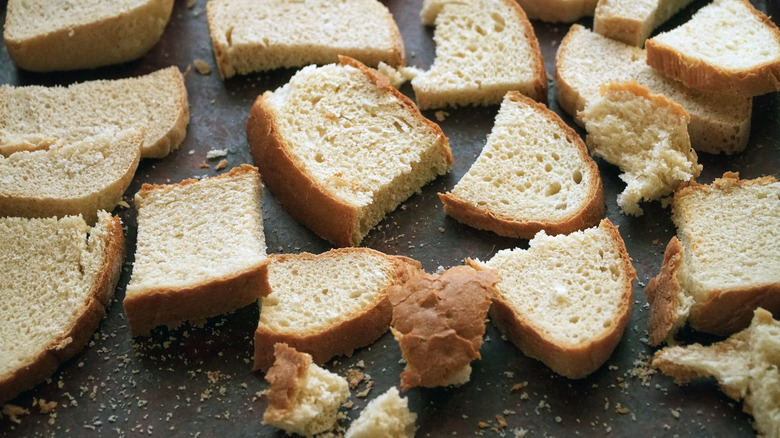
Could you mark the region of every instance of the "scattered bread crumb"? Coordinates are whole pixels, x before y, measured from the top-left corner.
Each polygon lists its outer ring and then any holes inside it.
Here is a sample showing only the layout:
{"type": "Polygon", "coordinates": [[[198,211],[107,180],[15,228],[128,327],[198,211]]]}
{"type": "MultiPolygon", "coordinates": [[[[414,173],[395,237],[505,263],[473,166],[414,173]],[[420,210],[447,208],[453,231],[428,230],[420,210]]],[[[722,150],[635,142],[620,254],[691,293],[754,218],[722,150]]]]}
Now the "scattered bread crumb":
{"type": "Polygon", "coordinates": [[[205,61],[202,59],[198,58],[193,61],[195,68],[199,74],[204,75],[209,75],[211,72],[211,68],[209,64],[205,61]]]}
{"type": "Polygon", "coordinates": [[[55,401],[48,402],[44,399],[39,399],[38,402],[39,409],[42,414],[47,414],[51,412],[57,407],[58,403],[55,401]]]}
{"type": "Polygon", "coordinates": [[[191,9],[192,8],[195,6],[195,0],[187,0],[187,5],[186,3],[187,8],[191,9]]]}
{"type": "Polygon", "coordinates": [[[227,156],[228,152],[226,149],[210,149],[206,154],[206,158],[209,159],[213,159],[225,157],[227,156]]]}
{"type": "Polygon", "coordinates": [[[436,111],[435,114],[434,114],[437,121],[442,122],[449,116],[449,113],[444,111],[436,111]]]}
{"type": "Polygon", "coordinates": [[[363,380],[364,376],[363,372],[357,369],[350,369],[348,372],[347,379],[350,389],[355,389],[360,383],[363,380]]]}
{"type": "Polygon", "coordinates": [[[3,405],[2,412],[3,416],[7,417],[13,422],[17,424],[21,424],[20,416],[26,415],[30,414],[30,411],[26,409],[19,406],[8,403],[3,405]]]}
{"type": "Polygon", "coordinates": [[[508,425],[505,419],[502,415],[496,415],[496,420],[498,424],[498,428],[501,429],[505,428],[508,425]]]}
{"type": "Polygon", "coordinates": [[[129,208],[130,206],[123,198],[117,205],[123,208],[129,208]]]}
{"type": "Polygon", "coordinates": [[[220,170],[226,168],[228,165],[228,161],[225,159],[221,159],[215,167],[215,170],[220,170]]]}
{"type": "Polygon", "coordinates": [[[209,168],[210,166],[209,164],[205,162],[201,162],[199,165],[200,168],[209,168]]]}

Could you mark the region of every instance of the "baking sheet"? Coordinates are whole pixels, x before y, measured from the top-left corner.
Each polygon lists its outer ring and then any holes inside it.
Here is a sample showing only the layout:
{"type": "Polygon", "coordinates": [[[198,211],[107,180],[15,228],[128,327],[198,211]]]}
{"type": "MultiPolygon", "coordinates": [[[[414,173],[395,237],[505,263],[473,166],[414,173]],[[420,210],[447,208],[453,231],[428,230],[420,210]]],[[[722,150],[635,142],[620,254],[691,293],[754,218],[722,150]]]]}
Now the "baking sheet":
{"type": "MultiPolygon", "coordinates": [[[[615,196],[624,188],[615,167],[598,160],[607,200],[607,215],[619,228],[638,274],[632,316],[624,337],[609,361],[589,377],[574,381],[559,377],[540,362],[528,358],[503,339],[489,322],[480,360],[473,363],[471,382],[459,388],[408,390],[410,408],[418,414],[418,436],[509,435],[525,432],[530,436],[753,436],[749,417],[741,412],[741,405],[721,394],[713,380],[702,380],[681,388],[664,376],[648,376],[643,361],[654,351],[646,343],[647,306],[644,285],[659,272],[665,246],[675,231],[668,212],[657,203],[644,204],[645,215],[636,219],[620,215],[615,196]],[[499,429],[499,414],[508,425],[499,429]]],[[[63,366],[48,380],[11,401],[33,411],[18,424],[0,419],[0,436],[174,435],[179,436],[283,436],[260,421],[267,402],[257,394],[267,388],[261,373],[251,373],[252,337],[259,313],[256,304],[210,321],[204,326],[156,330],[151,338],[130,338],[121,303],[130,274],[136,238],[135,210],[118,208],[128,239],[126,264],[109,313],[86,348],[63,366]],[[53,413],[42,413],[31,405],[41,399],[59,403],[53,413]]],[[[170,22],[159,44],[138,61],[95,70],[52,74],[35,74],[16,70],[4,46],[0,52],[0,83],[19,85],[64,85],[83,80],[131,77],[176,64],[183,72],[198,58],[212,66],[209,76],[190,71],[185,80],[189,95],[191,119],[186,138],[179,150],[160,160],[143,160],[124,198],[130,203],[142,183],[170,183],[197,176],[213,176],[250,161],[244,123],[256,95],[286,83],[295,70],[283,70],[222,81],[217,73],[207,29],[204,0],[189,8],[185,0],[177,0],[170,22]],[[215,171],[216,160],[206,160],[207,150],[228,149],[228,169],[215,171]]],[[[440,123],[449,140],[455,160],[452,173],[433,181],[386,218],[363,242],[365,246],[418,259],[428,271],[460,264],[465,257],[490,258],[498,249],[527,246],[526,240],[504,238],[464,226],[445,215],[436,193],[451,189],[479,154],[499,107],[478,108],[446,109],[448,117],[440,123]]],[[[775,93],[755,99],[750,143],[744,153],[729,157],[700,154],[704,170],[698,181],[708,183],[725,171],[739,171],[744,179],[780,173],[780,96],[775,93]]],[[[353,408],[344,411],[349,419],[355,419],[368,400],[399,384],[400,352],[389,332],[373,345],[327,365],[342,374],[357,367],[370,377],[370,390],[365,398],[356,395],[369,388],[367,380],[352,391],[353,408]]],[[[331,246],[291,219],[266,189],[262,200],[268,250],[273,253],[324,252],[331,246]]],[[[427,68],[434,58],[433,29],[422,26],[419,16],[422,0],[384,1],[396,18],[405,42],[410,65],[427,68]]],[[[554,74],[554,55],[569,26],[533,22],[551,79],[554,74]]],[[[775,16],[780,12],[780,3],[769,0],[753,2],[758,8],[775,16]]],[[[681,342],[711,342],[716,339],[684,330],[680,336],[681,342]]],[[[698,1],[664,27],[680,24],[706,2],[698,1]]],[[[549,105],[573,126],[573,120],[559,110],[551,83],[549,105]]],[[[408,84],[401,91],[413,97],[408,84]]],[[[6,2],[0,2],[3,22],[6,2]]],[[[423,114],[435,121],[433,110],[423,114]]],[[[580,22],[591,28],[590,18],[580,22]]]]}

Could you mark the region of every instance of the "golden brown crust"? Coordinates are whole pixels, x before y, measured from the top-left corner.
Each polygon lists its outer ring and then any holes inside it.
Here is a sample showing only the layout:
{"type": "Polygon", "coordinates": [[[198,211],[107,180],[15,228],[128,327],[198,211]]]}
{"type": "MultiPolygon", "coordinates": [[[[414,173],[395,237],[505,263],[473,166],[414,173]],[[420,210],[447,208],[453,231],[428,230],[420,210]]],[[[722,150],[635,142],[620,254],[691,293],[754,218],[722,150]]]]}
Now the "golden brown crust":
{"type": "Polygon", "coordinates": [[[597,4],[597,0],[516,0],[519,4],[527,13],[530,19],[536,19],[547,22],[574,22],[584,17],[593,15],[597,4]]]}
{"type": "Polygon", "coordinates": [[[177,76],[176,85],[176,90],[178,97],[178,111],[174,122],[164,136],[158,139],[145,139],[142,151],[142,158],[161,158],[166,156],[173,151],[178,149],[186,135],[186,130],[190,117],[187,91],[182,74],[177,67],[173,66],[168,68],[176,71],[177,76]]]}
{"type": "Polygon", "coordinates": [[[515,12],[522,27],[524,37],[531,47],[532,57],[531,63],[534,73],[533,92],[529,97],[534,100],[540,102],[547,103],[547,77],[544,62],[539,44],[533,28],[526,13],[515,0],[504,0],[504,3],[515,12]]]}
{"type": "Polygon", "coordinates": [[[267,395],[268,405],[263,418],[263,424],[276,421],[287,416],[289,410],[293,405],[299,391],[301,378],[305,375],[312,362],[312,357],[305,353],[301,353],[283,343],[278,343],[273,346],[275,361],[264,378],[269,384],[267,395]]]}
{"type": "MultiPolygon", "coordinates": [[[[690,122],[690,115],[683,107],[672,100],[666,97],[662,94],[654,94],[646,87],[634,81],[628,82],[611,82],[602,84],[599,90],[601,96],[603,96],[608,92],[615,92],[626,91],[638,97],[643,98],[652,102],[654,106],[669,108],[678,118],[683,119],[688,123],[690,122]]],[[[583,118],[579,114],[578,117],[583,118]]]]}
{"type": "Polygon", "coordinates": [[[679,304],[679,296],[683,293],[683,285],[679,284],[678,275],[679,270],[683,268],[684,261],[682,245],[676,236],[672,238],[666,248],[660,274],[649,281],[646,290],[648,301],[650,305],[650,314],[648,320],[649,341],[651,345],[657,346],[670,336],[674,335],[672,331],[678,320],[679,304]]]}
{"type": "Polygon", "coordinates": [[[576,123],[584,128],[584,122],[576,115],[584,109],[586,101],[573,87],[573,86],[563,79],[562,75],[563,69],[563,61],[562,52],[566,51],[571,40],[575,39],[577,34],[587,30],[581,25],[577,24],[573,24],[562,40],[557,51],[555,61],[555,79],[556,99],[564,111],[573,116],[576,123]]]}
{"type": "Polygon", "coordinates": [[[624,17],[608,17],[599,15],[599,9],[597,5],[593,25],[593,31],[604,36],[633,46],[642,47],[648,35],[647,24],[635,19],[624,17]]]}

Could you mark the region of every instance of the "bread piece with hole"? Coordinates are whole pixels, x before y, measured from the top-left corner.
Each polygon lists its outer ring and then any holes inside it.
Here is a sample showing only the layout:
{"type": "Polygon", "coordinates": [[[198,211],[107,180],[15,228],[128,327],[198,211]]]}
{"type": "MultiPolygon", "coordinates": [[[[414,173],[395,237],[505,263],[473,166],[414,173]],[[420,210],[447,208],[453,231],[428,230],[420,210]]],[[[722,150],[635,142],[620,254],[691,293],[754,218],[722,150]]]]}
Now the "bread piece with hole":
{"type": "Polygon", "coordinates": [[[544,105],[536,102],[516,92],[509,92],[505,97],[483,151],[469,170],[450,192],[439,195],[444,205],[445,212],[459,221],[479,229],[491,230],[500,235],[530,239],[540,230],[545,230],[550,234],[564,234],[596,225],[603,216],[605,205],[602,185],[598,169],[578,134],[544,105]]]}
{"type": "Polygon", "coordinates": [[[408,409],[408,398],[401,398],[396,387],[392,387],[386,392],[370,401],[360,414],[359,418],[352,423],[346,433],[344,438],[371,438],[378,437],[401,438],[414,438],[416,428],[415,423],[417,415],[408,409]]]}
{"type": "Polygon", "coordinates": [[[569,23],[577,21],[581,18],[593,15],[597,6],[598,0],[516,0],[527,15],[529,19],[555,23],[560,22],[569,23]]]}
{"type": "Polygon", "coordinates": [[[634,46],[643,47],[646,40],[654,30],[694,0],[600,0],[595,11],[593,26],[594,32],[609,38],[634,46]]]}

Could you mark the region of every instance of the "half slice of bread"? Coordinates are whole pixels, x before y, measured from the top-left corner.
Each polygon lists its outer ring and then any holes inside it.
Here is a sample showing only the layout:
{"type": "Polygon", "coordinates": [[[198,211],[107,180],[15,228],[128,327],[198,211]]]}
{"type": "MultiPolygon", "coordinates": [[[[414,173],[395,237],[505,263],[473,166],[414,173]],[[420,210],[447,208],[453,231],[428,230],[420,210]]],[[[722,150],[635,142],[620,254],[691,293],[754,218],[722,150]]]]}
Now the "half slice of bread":
{"type": "Polygon", "coordinates": [[[593,26],[595,32],[606,37],[634,46],[642,47],[652,31],[662,24],[694,0],[600,0],[595,11],[593,26]]]}
{"type": "Polygon", "coordinates": [[[273,92],[267,91],[255,101],[248,120],[247,133],[254,162],[260,167],[264,181],[289,213],[320,236],[339,246],[357,246],[366,234],[390,212],[429,181],[449,171],[452,159],[447,139],[438,125],[424,118],[410,100],[393,87],[383,75],[350,58],[340,57],[341,64],[306,67],[293,76],[289,83],[273,92]]]}
{"type": "Polygon", "coordinates": [[[113,134],[102,134],[74,144],[56,144],[45,150],[16,152],[7,157],[0,156],[0,216],[43,217],[81,215],[88,224],[94,224],[99,210],[112,210],[121,201],[122,195],[131,182],[140,159],[143,139],[143,130],[133,129],[113,134]]]}
{"type": "Polygon", "coordinates": [[[664,374],[674,377],[676,383],[682,384],[699,377],[714,377],[718,382],[722,391],[734,400],[743,401],[743,410],[755,418],[753,425],[760,437],[777,437],[780,432],[780,374],[780,322],[773,319],[772,314],[763,309],[757,308],[749,327],[725,340],[706,347],[699,344],[684,346],[668,347],[656,352],[651,365],[661,370],[664,374]]]}
{"type": "Polygon", "coordinates": [[[416,76],[411,82],[414,89],[418,105],[422,109],[438,108],[448,106],[486,105],[499,104],[507,91],[516,90],[538,101],[547,101],[547,86],[545,68],[538,42],[528,18],[514,0],[474,0],[466,2],[451,0],[426,0],[421,15],[425,24],[435,24],[436,57],[430,70],[416,76]]]}
{"type": "Polygon", "coordinates": [[[413,438],[416,430],[415,423],[417,415],[408,409],[408,398],[401,398],[396,387],[391,387],[387,392],[370,401],[360,414],[359,418],[352,423],[346,433],[344,438],[373,438],[377,437],[400,438],[413,438]]]}
{"type": "Polygon", "coordinates": [[[750,180],[740,180],[738,174],[728,172],[708,186],[693,182],[676,192],[672,204],[672,219],[677,227],[677,238],[673,238],[667,247],[660,274],[649,282],[646,292],[651,303],[651,313],[648,330],[654,345],[673,335],[677,328],[683,324],[686,316],[693,329],[718,335],[729,335],[747,327],[756,308],[761,307],[780,315],[780,199],[780,182],[771,176],[750,180]]]}
{"type": "Polygon", "coordinates": [[[586,140],[592,154],[602,158],[621,169],[620,177],[628,185],[617,198],[618,205],[625,214],[641,216],[643,212],[638,202],[657,200],[674,192],[679,185],[698,176],[702,168],[698,163],[697,155],[691,147],[688,132],[689,115],[682,107],[664,96],[650,93],[648,89],[634,82],[606,84],[602,86],[600,98],[587,103],[584,112],[579,116],[584,120],[587,133],[586,140]]]}
{"type": "Polygon", "coordinates": [[[19,87],[4,85],[0,88],[0,155],[7,156],[16,151],[45,149],[57,142],[73,143],[82,140],[86,137],[110,131],[141,128],[145,131],[142,153],[142,158],[161,158],[179,147],[184,138],[189,117],[187,94],[182,75],[176,67],[170,67],[147,75],[128,79],[90,81],[63,87],[23,86],[19,87]]]}
{"type": "Polygon", "coordinates": [[[223,78],[284,67],[297,67],[313,64],[325,64],[337,62],[339,54],[351,57],[375,68],[381,62],[394,66],[405,65],[405,51],[400,32],[389,10],[377,0],[305,0],[301,1],[273,0],[258,1],[250,0],[210,0],[207,6],[208,24],[218,68],[223,78]]]}
{"type": "Polygon", "coordinates": [[[604,214],[604,195],[598,169],[578,134],[545,106],[515,92],[509,92],[505,97],[483,151],[469,170],[450,192],[439,195],[445,206],[445,212],[459,221],[477,228],[490,230],[505,236],[531,238],[540,230],[545,230],[551,234],[564,234],[596,225],[604,214]]]}
{"type": "Polygon", "coordinates": [[[101,211],[95,226],[90,228],[80,217],[33,219],[5,217],[0,219],[0,290],[0,359],[0,405],[52,375],[59,365],[76,354],[86,345],[105,313],[105,308],[113,296],[124,257],[124,236],[119,218],[101,211]]]}
{"type": "Polygon", "coordinates": [[[8,0],[4,37],[9,55],[16,65],[23,69],[40,72],[82,69],[121,63],[139,58],[144,54],[159,40],[168,21],[173,7],[174,0],[114,0],[110,2],[102,2],[91,0],[8,0]]]}
{"type": "Polygon", "coordinates": [[[629,319],[632,305],[633,283],[636,274],[617,228],[608,219],[604,219],[597,228],[551,237],[542,231],[530,241],[528,250],[517,249],[500,251],[488,262],[471,261],[472,265],[485,269],[495,269],[501,277],[490,313],[491,319],[501,332],[526,355],[540,360],[557,373],[572,379],[582,378],[592,373],[608,360],[621,338],[629,319]]]}
{"type": "Polygon", "coordinates": [[[654,68],[692,88],[713,92],[749,97],[780,90],[780,30],[767,16],[754,8],[748,0],[716,0],[711,4],[703,7],[685,24],[668,32],[662,33],[647,41],[647,63],[654,68]]]}
{"type": "Polygon", "coordinates": [[[387,298],[387,291],[391,286],[403,282],[420,269],[420,263],[407,258],[390,256],[367,248],[346,248],[332,250],[319,255],[304,253],[296,255],[279,255],[272,258],[268,268],[268,281],[270,289],[261,300],[260,319],[255,335],[254,369],[267,370],[273,363],[273,346],[280,341],[299,351],[312,355],[314,362],[320,365],[337,355],[351,355],[355,349],[369,345],[388,330],[392,316],[392,308],[387,298]]]}
{"type": "Polygon", "coordinates": [[[562,42],[556,58],[556,80],[557,98],[562,108],[574,117],[578,124],[583,125],[577,114],[584,109],[586,103],[598,98],[601,85],[610,82],[626,82],[634,80],[646,87],[653,93],[661,94],[681,105],[690,115],[689,133],[692,145],[698,152],[731,154],[744,150],[749,136],[752,107],[752,99],[697,91],[686,87],[664,76],[647,65],[644,50],[598,35],[579,25],[573,25],[562,42]]]}
{"type": "Polygon", "coordinates": [[[187,180],[171,185],[154,185],[144,184],[135,197],[135,205],[138,210],[138,224],[137,245],[132,275],[127,287],[124,306],[132,336],[145,335],[159,325],[176,326],[187,320],[198,322],[208,317],[228,312],[252,303],[269,290],[267,282],[267,260],[261,208],[262,185],[256,168],[245,164],[223,175],[201,180],[187,180]]]}
{"type": "Polygon", "coordinates": [[[530,19],[548,22],[574,22],[584,17],[593,15],[597,6],[598,0],[517,0],[517,1],[530,19]]]}

